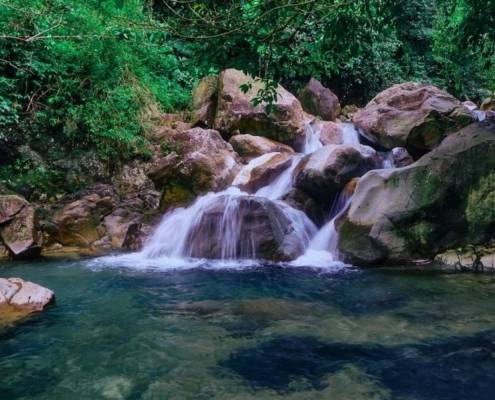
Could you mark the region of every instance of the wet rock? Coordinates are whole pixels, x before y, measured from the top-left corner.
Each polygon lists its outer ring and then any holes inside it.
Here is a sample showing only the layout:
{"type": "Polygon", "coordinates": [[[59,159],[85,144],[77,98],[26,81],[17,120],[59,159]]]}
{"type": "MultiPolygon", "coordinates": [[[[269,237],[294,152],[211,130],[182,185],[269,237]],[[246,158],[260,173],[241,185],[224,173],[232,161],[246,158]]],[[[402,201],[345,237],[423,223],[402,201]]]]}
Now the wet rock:
{"type": "Polygon", "coordinates": [[[328,121],[315,121],[313,130],[320,131],[320,140],[323,145],[338,144],[344,144],[342,126],[334,122],[328,121]]]}
{"type": "Polygon", "coordinates": [[[405,147],[413,156],[417,157],[429,151],[439,144],[446,136],[469,124],[473,120],[470,112],[459,101],[449,94],[433,86],[414,83],[403,83],[392,87],[380,93],[364,108],[355,114],[353,121],[369,140],[387,149],[391,149],[395,147],[405,147]]]}
{"type": "Polygon", "coordinates": [[[237,153],[247,161],[265,154],[276,152],[293,154],[294,151],[291,147],[273,140],[259,136],[255,136],[248,134],[241,134],[239,135],[235,135],[230,138],[229,142],[237,153]]]}
{"type": "Polygon", "coordinates": [[[180,183],[186,186],[195,194],[204,193],[211,190],[215,191],[220,190],[230,185],[239,168],[239,158],[230,145],[223,140],[218,131],[199,128],[194,128],[183,132],[179,131],[167,131],[167,139],[176,146],[169,155],[155,157],[148,170],[147,174],[157,187],[162,189],[180,183]]]}
{"type": "Polygon", "coordinates": [[[222,196],[204,212],[193,230],[189,232],[189,240],[192,257],[216,259],[223,258],[245,258],[250,259],[259,258],[276,261],[283,261],[295,259],[304,252],[307,238],[301,230],[301,225],[293,223],[281,205],[265,198],[250,196],[241,196],[233,198],[222,196]],[[224,216],[225,210],[229,207],[236,212],[228,215],[227,222],[224,216]],[[231,230],[227,232],[226,222],[231,230]]]}
{"type": "Polygon", "coordinates": [[[333,121],[339,116],[341,109],[339,101],[336,95],[329,89],[323,86],[318,80],[311,78],[307,85],[302,90],[298,96],[304,110],[309,113],[320,117],[324,120],[333,121]]]}
{"type": "Polygon", "coordinates": [[[335,196],[351,179],[362,175],[371,169],[378,167],[379,161],[375,151],[369,147],[360,145],[326,145],[315,152],[304,157],[300,162],[294,171],[294,175],[295,187],[305,192],[315,199],[329,204],[335,196]]]}
{"type": "Polygon", "coordinates": [[[322,207],[322,205],[301,190],[296,188],[293,188],[281,199],[290,206],[297,209],[302,211],[317,225],[321,225],[325,219],[325,210],[329,207],[322,207]]]}
{"type": "Polygon", "coordinates": [[[407,166],[413,163],[415,161],[414,160],[410,154],[408,153],[407,149],[400,147],[399,147],[392,149],[392,155],[393,163],[394,167],[398,168],[407,166]]]}
{"type": "Polygon", "coordinates": [[[473,124],[458,132],[450,135],[435,149],[413,164],[399,169],[371,171],[361,178],[348,211],[336,224],[339,235],[339,251],[344,260],[360,265],[378,265],[411,261],[420,258],[429,258],[442,251],[469,240],[478,240],[488,234],[494,225],[495,221],[486,221],[491,215],[490,208],[483,212],[483,223],[479,226],[468,218],[467,209],[480,208],[482,204],[472,204],[474,197],[470,195],[478,190],[484,178],[490,175],[495,167],[495,127],[484,124],[473,124]]]}
{"type": "Polygon", "coordinates": [[[34,312],[41,311],[49,304],[53,302],[55,298],[54,293],[50,290],[34,283],[17,278],[10,278],[8,279],[0,278],[0,325],[14,322],[19,319],[23,318],[34,312]]]}
{"type": "Polygon", "coordinates": [[[218,76],[205,76],[200,81],[196,87],[192,90],[192,105],[193,111],[191,124],[206,127],[212,127],[215,116],[215,111],[218,92],[218,76]]]}
{"type": "Polygon", "coordinates": [[[266,104],[261,104],[256,107],[252,105],[251,101],[263,87],[263,83],[254,79],[235,69],[226,69],[219,75],[219,91],[217,109],[217,113],[213,127],[228,136],[240,133],[266,137],[289,145],[298,150],[304,145],[304,114],[300,102],[289,92],[279,85],[277,89],[277,100],[275,104],[276,108],[274,112],[268,113],[265,109],[266,104]],[[251,83],[252,87],[246,94],[241,91],[240,85],[251,83]]]}
{"type": "Polygon", "coordinates": [[[240,189],[249,193],[253,193],[274,181],[283,171],[289,167],[292,161],[292,155],[285,153],[269,153],[257,158],[241,169],[241,170],[235,179],[232,185],[239,187],[240,189]]]}

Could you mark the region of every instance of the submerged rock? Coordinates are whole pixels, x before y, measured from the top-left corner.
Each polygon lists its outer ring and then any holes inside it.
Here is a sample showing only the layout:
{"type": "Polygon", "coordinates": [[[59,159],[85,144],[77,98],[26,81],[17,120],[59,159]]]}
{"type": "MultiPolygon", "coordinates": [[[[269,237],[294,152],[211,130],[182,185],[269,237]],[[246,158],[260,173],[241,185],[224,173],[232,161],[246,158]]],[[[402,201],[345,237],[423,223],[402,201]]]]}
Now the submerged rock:
{"type": "Polygon", "coordinates": [[[391,149],[395,147],[405,147],[413,156],[419,156],[429,151],[439,144],[447,136],[472,122],[472,117],[469,111],[456,98],[434,86],[414,83],[404,83],[391,87],[380,93],[364,108],[358,111],[354,116],[353,120],[356,125],[366,136],[370,140],[387,149],[391,149]]]}
{"type": "Polygon", "coordinates": [[[293,154],[294,150],[289,146],[264,137],[247,134],[241,134],[239,135],[235,135],[230,138],[229,142],[237,153],[247,161],[265,154],[276,152],[293,154]]]}
{"type": "Polygon", "coordinates": [[[339,100],[335,94],[329,89],[323,86],[318,80],[311,78],[307,85],[302,90],[298,96],[304,110],[309,113],[320,117],[324,120],[333,121],[339,116],[341,109],[339,100]]]}
{"type": "Polygon", "coordinates": [[[8,279],[0,278],[0,325],[14,322],[34,312],[41,311],[49,304],[53,302],[55,298],[54,293],[50,290],[34,283],[17,278],[10,278],[8,279]]]}
{"type": "Polygon", "coordinates": [[[263,87],[263,83],[248,76],[241,71],[233,69],[226,69],[219,76],[219,88],[217,112],[214,124],[214,128],[228,136],[238,133],[248,134],[266,137],[290,145],[298,151],[304,144],[304,113],[300,103],[296,97],[279,85],[277,89],[277,100],[274,104],[277,109],[269,113],[265,109],[266,104],[263,103],[254,107],[251,101],[263,87]],[[244,84],[251,84],[252,88],[244,94],[239,87],[244,84]]]}
{"type": "Polygon", "coordinates": [[[369,147],[360,145],[326,145],[313,153],[304,157],[300,162],[294,171],[295,187],[302,190],[317,200],[330,203],[339,191],[353,178],[358,177],[370,170],[379,166],[379,162],[376,152],[369,147]]]}
{"type": "Polygon", "coordinates": [[[360,265],[373,265],[385,263],[395,263],[433,256],[437,253],[467,241],[480,239],[491,232],[495,224],[495,215],[490,204],[479,202],[475,194],[487,184],[485,180],[495,169],[495,126],[473,124],[458,132],[450,135],[435,149],[413,164],[403,168],[371,171],[361,178],[347,213],[336,222],[339,235],[339,251],[344,260],[360,265]],[[476,219],[479,213],[483,221],[476,219]]]}

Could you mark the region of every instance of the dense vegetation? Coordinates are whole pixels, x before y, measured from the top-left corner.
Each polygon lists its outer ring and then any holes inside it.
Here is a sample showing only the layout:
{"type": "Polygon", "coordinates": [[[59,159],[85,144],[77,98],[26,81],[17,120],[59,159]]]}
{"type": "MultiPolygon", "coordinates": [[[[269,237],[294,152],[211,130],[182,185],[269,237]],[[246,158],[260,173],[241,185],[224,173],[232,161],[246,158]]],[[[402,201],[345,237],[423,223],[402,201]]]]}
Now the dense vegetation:
{"type": "Polygon", "coordinates": [[[74,182],[66,179],[66,171],[75,167],[67,162],[81,159],[84,165],[90,153],[110,166],[134,156],[147,157],[147,146],[143,134],[160,112],[174,112],[188,108],[191,87],[203,74],[214,73],[226,67],[235,67],[280,82],[295,92],[313,75],[332,88],[345,103],[363,103],[380,90],[394,83],[407,80],[431,82],[445,88],[462,99],[480,100],[495,90],[495,0],[411,0],[406,2],[395,0],[203,0],[0,0],[0,182],[17,190],[37,188],[43,191],[76,189],[74,182]]]}

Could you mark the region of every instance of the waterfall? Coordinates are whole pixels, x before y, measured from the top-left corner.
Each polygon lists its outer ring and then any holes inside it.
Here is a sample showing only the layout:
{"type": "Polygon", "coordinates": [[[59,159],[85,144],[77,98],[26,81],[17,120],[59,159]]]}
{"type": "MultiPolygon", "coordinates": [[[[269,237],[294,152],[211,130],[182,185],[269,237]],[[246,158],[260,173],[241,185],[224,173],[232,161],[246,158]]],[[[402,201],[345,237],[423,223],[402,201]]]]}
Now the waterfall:
{"type": "Polygon", "coordinates": [[[296,250],[304,251],[318,230],[308,217],[301,211],[291,207],[279,199],[291,189],[293,172],[302,157],[322,147],[319,137],[319,131],[315,131],[310,123],[306,123],[306,141],[303,153],[293,155],[289,166],[278,175],[272,182],[257,190],[254,195],[244,192],[236,186],[248,180],[252,171],[271,158],[273,153],[263,155],[252,160],[244,166],[235,178],[231,187],[218,193],[209,193],[200,197],[189,207],[176,209],[166,214],[140,253],[143,258],[152,259],[163,257],[182,258],[192,258],[203,257],[226,260],[260,258],[257,249],[262,239],[257,230],[264,220],[256,221],[256,213],[262,213],[268,219],[272,230],[287,236],[282,238],[281,245],[288,254],[296,250]]]}
{"type": "Polygon", "coordinates": [[[355,127],[353,123],[345,122],[347,123],[342,123],[340,124],[342,128],[342,140],[343,144],[358,145],[360,144],[359,135],[359,134],[355,127]]]}
{"type": "Polygon", "coordinates": [[[309,154],[317,150],[323,146],[320,140],[320,130],[315,131],[313,127],[313,121],[308,120],[305,124],[305,139],[306,137],[305,144],[303,150],[303,154],[309,154]]]}
{"type": "Polygon", "coordinates": [[[353,195],[343,191],[338,194],[333,203],[329,215],[329,220],[316,234],[311,240],[305,253],[290,264],[297,266],[324,266],[338,261],[338,252],[337,248],[338,240],[338,234],[335,228],[335,222],[338,216],[342,214],[349,206],[353,195]]]}

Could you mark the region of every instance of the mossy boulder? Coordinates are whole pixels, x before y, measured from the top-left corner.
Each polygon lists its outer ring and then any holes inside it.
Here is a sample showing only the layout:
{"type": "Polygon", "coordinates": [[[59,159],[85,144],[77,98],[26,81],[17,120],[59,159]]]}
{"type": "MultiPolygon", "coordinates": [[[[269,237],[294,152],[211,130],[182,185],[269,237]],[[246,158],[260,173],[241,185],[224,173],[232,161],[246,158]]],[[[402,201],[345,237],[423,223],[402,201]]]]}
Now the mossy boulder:
{"type": "Polygon", "coordinates": [[[395,147],[405,147],[413,156],[418,157],[434,148],[448,135],[471,123],[473,119],[468,109],[458,100],[446,92],[434,86],[409,82],[393,86],[380,93],[368,103],[366,107],[358,111],[353,118],[355,124],[369,140],[387,149],[391,149],[395,147]]]}
{"type": "Polygon", "coordinates": [[[484,193],[491,187],[489,180],[495,169],[495,126],[475,123],[447,137],[438,147],[409,166],[396,169],[370,171],[360,179],[349,209],[336,223],[339,234],[339,252],[344,260],[360,265],[378,265],[411,261],[420,258],[430,258],[439,252],[466,242],[483,240],[492,233],[495,217],[494,212],[475,212],[476,207],[489,207],[491,197],[479,196],[480,191],[484,193]]]}

